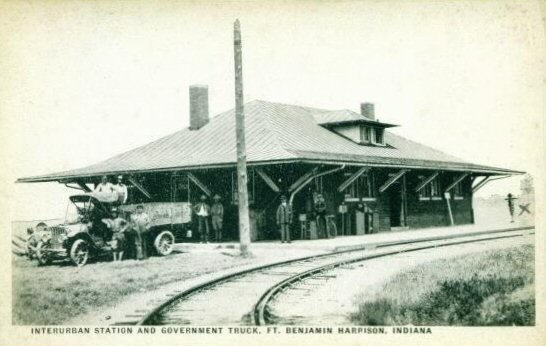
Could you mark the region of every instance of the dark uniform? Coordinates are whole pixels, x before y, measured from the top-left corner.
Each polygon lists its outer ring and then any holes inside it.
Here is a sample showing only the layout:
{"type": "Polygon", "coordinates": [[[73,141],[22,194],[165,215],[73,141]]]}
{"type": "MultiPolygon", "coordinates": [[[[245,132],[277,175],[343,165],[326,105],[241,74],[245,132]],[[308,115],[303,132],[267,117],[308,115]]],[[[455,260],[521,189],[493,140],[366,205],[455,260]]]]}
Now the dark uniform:
{"type": "Polygon", "coordinates": [[[212,204],[211,211],[211,215],[212,227],[215,233],[215,240],[218,242],[222,241],[222,234],[223,222],[224,210],[223,206],[220,201],[220,197],[215,195],[214,200],[216,201],[212,204]]]}
{"type": "Polygon", "coordinates": [[[283,243],[286,241],[290,243],[290,225],[292,222],[292,207],[287,203],[285,199],[284,199],[277,209],[276,216],[277,225],[280,227],[281,237],[281,242],[283,243]]]}

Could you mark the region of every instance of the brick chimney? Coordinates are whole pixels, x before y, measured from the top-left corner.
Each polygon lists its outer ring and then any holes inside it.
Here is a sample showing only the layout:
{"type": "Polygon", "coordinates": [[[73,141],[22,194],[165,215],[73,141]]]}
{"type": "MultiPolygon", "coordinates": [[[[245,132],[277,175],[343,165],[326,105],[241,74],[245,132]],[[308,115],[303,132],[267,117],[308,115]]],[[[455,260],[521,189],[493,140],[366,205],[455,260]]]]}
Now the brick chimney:
{"type": "Polygon", "coordinates": [[[190,104],[190,130],[198,130],[209,122],[208,92],[208,85],[191,85],[189,90],[190,104]]]}
{"type": "Polygon", "coordinates": [[[361,115],[371,120],[375,120],[374,105],[373,103],[362,103],[360,104],[361,110],[361,115]]]}

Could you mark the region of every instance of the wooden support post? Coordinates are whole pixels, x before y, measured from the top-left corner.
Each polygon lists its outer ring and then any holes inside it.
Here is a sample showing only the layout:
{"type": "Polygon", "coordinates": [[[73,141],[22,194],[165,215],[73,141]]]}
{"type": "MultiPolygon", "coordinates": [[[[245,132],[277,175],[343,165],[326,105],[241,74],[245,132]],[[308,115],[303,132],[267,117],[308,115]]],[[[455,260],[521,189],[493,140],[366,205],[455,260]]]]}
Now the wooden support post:
{"type": "Polygon", "coordinates": [[[86,192],[90,192],[92,191],[83,181],[79,180],[76,182],[81,188],[81,189],[85,191],[86,192]]]}
{"type": "Polygon", "coordinates": [[[401,206],[402,204],[401,211],[401,218],[400,216],[401,222],[401,226],[405,227],[409,226],[407,224],[407,212],[408,214],[407,207],[407,190],[406,177],[404,174],[401,179],[401,206]]]}
{"type": "Polygon", "coordinates": [[[338,171],[342,170],[346,167],[344,163],[342,166],[331,169],[323,172],[311,174],[305,181],[300,184],[299,185],[293,192],[291,192],[289,199],[289,204],[292,205],[295,195],[304,187],[308,184],[315,178],[331,174],[338,171]]]}
{"type": "Polygon", "coordinates": [[[387,190],[390,186],[404,175],[408,170],[403,170],[405,169],[401,170],[386,181],[379,189],[379,193],[382,193],[387,190]]]}
{"type": "Polygon", "coordinates": [[[140,191],[149,199],[153,198],[152,197],[150,193],[133,177],[129,175],[128,180],[140,191]]]}
{"type": "Polygon", "coordinates": [[[473,186],[472,187],[472,193],[474,193],[480,189],[482,187],[489,182],[490,176],[484,176],[482,180],[477,183],[473,186]]]}
{"type": "Polygon", "coordinates": [[[352,183],[371,168],[367,167],[362,167],[362,168],[352,175],[346,180],[338,187],[338,192],[342,192],[343,191],[352,183]]]}
{"type": "Polygon", "coordinates": [[[435,179],[439,174],[439,172],[436,172],[434,173],[425,179],[416,187],[415,192],[419,192],[421,190],[435,179]]]}
{"type": "Polygon", "coordinates": [[[264,181],[274,192],[279,193],[280,191],[280,189],[270,177],[260,168],[256,168],[255,170],[258,174],[264,181]]]}
{"type": "Polygon", "coordinates": [[[209,197],[211,197],[211,192],[196,176],[189,172],[188,171],[187,175],[190,180],[196,185],[209,197]]]}
{"type": "Polygon", "coordinates": [[[301,184],[305,183],[309,178],[315,174],[318,169],[318,167],[316,167],[314,168],[302,176],[298,179],[289,187],[288,191],[291,192],[299,188],[301,184]]]}
{"type": "Polygon", "coordinates": [[[486,177],[472,188],[472,193],[476,193],[475,192],[486,184],[492,181],[493,181],[510,177],[510,175],[503,175],[505,176],[500,176],[494,177],[488,176],[486,177]]]}
{"type": "Polygon", "coordinates": [[[248,198],[247,179],[246,154],[245,139],[244,116],[243,81],[242,74],[242,44],[240,26],[238,18],[234,24],[234,58],[235,80],[235,106],[236,128],[237,154],[238,197],[240,250],[243,257],[250,256],[250,226],[248,198]]]}
{"type": "Polygon", "coordinates": [[[464,173],[459,176],[446,188],[444,192],[448,192],[455,187],[455,186],[469,175],[468,173],[464,173]]]}
{"type": "Polygon", "coordinates": [[[449,217],[450,221],[450,225],[453,226],[454,224],[454,220],[452,211],[450,201],[450,194],[449,192],[445,192],[444,195],[445,200],[446,200],[448,212],[449,217]]]}

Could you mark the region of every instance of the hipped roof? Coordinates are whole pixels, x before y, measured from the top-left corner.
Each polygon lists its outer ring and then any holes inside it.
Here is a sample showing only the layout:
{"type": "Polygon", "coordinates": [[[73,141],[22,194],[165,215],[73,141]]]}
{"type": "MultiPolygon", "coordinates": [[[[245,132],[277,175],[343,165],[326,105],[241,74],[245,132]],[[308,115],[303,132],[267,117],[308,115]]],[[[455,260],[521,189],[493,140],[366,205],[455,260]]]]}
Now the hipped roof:
{"type": "MultiPolygon", "coordinates": [[[[256,100],[245,104],[245,122],[247,161],[249,165],[288,162],[304,162],[341,163],[372,166],[461,171],[485,174],[515,174],[523,172],[471,163],[386,131],[385,136],[386,146],[370,146],[358,144],[323,127],[324,119],[341,119],[354,120],[359,114],[347,110],[335,111],[256,100]]],[[[79,178],[124,173],[133,173],[227,166],[236,165],[235,115],[233,109],[212,118],[208,124],[198,130],[190,130],[186,128],[150,143],[95,164],[77,169],[37,176],[21,178],[17,182],[71,181],[79,178]]]]}

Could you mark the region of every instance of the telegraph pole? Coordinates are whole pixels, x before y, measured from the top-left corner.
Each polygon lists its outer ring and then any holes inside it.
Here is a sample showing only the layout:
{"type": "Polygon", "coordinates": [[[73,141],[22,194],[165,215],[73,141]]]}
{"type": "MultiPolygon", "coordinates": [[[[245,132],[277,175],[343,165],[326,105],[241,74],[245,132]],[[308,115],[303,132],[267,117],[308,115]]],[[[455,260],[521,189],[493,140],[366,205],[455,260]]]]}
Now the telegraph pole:
{"type": "Polygon", "coordinates": [[[237,169],[239,221],[239,229],[240,247],[241,255],[245,257],[250,255],[250,228],[248,200],[247,178],[246,155],[244,119],[243,81],[242,78],[242,50],[240,26],[238,18],[234,24],[234,56],[235,78],[235,106],[236,128],[237,154],[237,169]]]}

